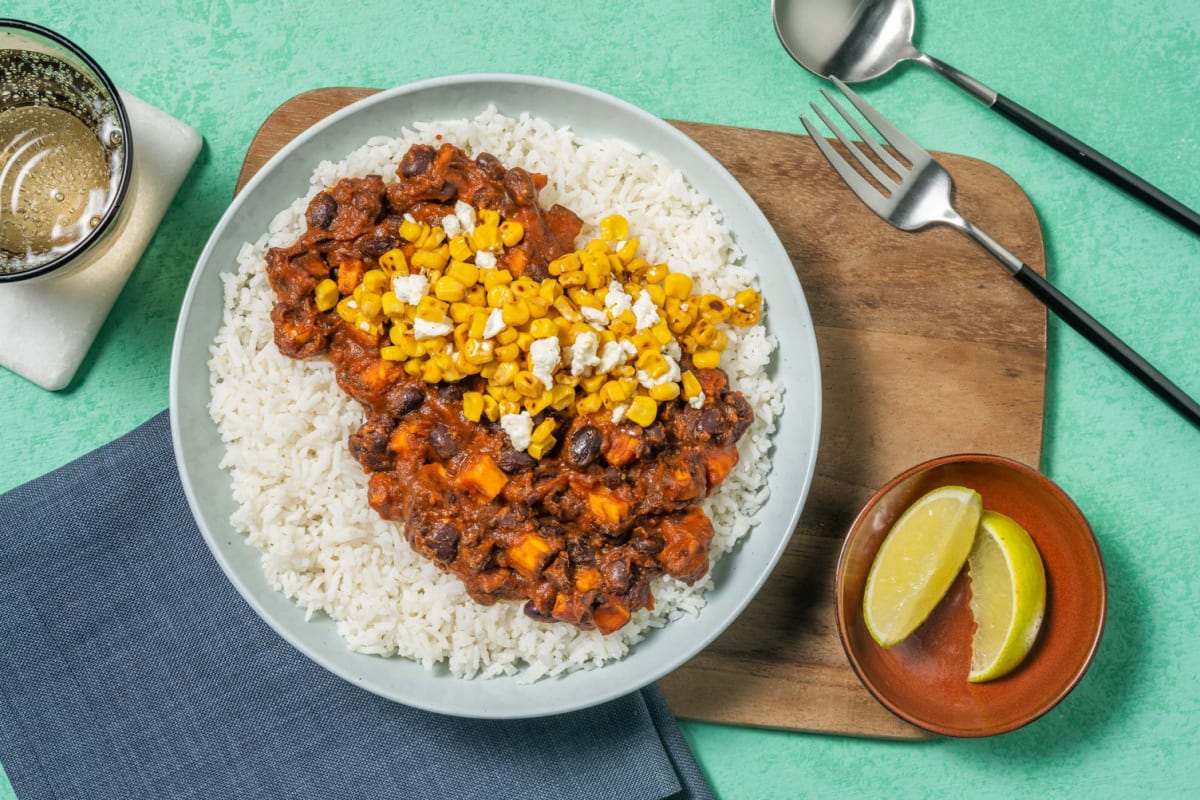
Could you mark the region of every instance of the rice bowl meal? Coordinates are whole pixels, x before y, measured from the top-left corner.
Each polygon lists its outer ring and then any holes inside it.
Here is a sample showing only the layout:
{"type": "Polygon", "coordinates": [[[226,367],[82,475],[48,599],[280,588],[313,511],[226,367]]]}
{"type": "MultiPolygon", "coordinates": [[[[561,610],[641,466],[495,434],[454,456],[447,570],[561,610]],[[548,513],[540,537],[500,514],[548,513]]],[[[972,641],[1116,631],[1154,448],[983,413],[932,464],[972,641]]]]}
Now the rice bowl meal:
{"type": "Polygon", "coordinates": [[[589,140],[533,116],[506,117],[490,106],[473,118],[429,122],[369,141],[341,161],[317,164],[308,192],[278,214],[261,238],[242,247],[235,272],[225,272],[223,321],[210,350],[210,414],[220,433],[236,508],[230,522],[259,553],[267,581],[312,616],[328,616],[350,650],[410,659],[464,678],[519,674],[523,682],[603,665],[679,615],[701,613],[715,564],[749,534],[768,495],[772,432],[783,409],[783,387],[766,372],[777,343],[760,321],[766,312],[755,278],[716,208],[664,159],[615,140],[589,140]]]}

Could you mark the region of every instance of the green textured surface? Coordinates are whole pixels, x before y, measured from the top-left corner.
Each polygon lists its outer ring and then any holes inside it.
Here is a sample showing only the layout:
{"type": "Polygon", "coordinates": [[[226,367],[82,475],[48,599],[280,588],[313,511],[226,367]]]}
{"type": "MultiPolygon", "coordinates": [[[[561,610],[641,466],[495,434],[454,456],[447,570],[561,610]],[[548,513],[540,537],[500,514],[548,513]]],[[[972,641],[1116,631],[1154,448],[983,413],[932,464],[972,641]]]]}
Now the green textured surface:
{"type": "MultiPolygon", "coordinates": [[[[437,75],[489,71],[522,72],[574,81],[617,95],[663,117],[798,132],[798,116],[822,83],[793,64],[776,42],[766,0],[704,4],[679,0],[614,7],[595,2],[315,3],[279,0],[209,3],[8,0],[2,13],[54,27],[89,50],[121,86],[197,128],[206,139],[201,155],[73,383],[52,395],[0,369],[5,458],[0,463],[0,491],[36,477],[135,427],[166,405],[170,342],[186,281],[209,232],[228,203],[243,154],[258,125],[280,102],[303,90],[330,85],[390,86],[437,75]]],[[[1200,744],[1194,730],[1200,707],[1200,639],[1195,635],[1200,595],[1195,499],[1200,472],[1200,434],[1063,324],[1051,320],[1043,469],[1070,493],[1094,525],[1109,570],[1110,606],[1107,631],[1095,664],[1076,691],[1046,717],[1012,734],[990,740],[899,743],[686,723],[684,732],[721,798],[864,796],[930,797],[969,785],[977,796],[1187,796],[1200,791],[1200,744]]],[[[1193,206],[1199,206],[1200,5],[1191,0],[977,0],[924,0],[918,11],[918,45],[1026,105],[1193,206]]],[[[1049,269],[1054,282],[1192,394],[1200,394],[1200,238],[1170,224],[1016,129],[919,65],[905,65],[863,90],[873,104],[927,148],[981,157],[1010,173],[1029,195],[1043,224],[1049,269]]],[[[12,790],[0,779],[0,800],[12,800],[12,790]]]]}

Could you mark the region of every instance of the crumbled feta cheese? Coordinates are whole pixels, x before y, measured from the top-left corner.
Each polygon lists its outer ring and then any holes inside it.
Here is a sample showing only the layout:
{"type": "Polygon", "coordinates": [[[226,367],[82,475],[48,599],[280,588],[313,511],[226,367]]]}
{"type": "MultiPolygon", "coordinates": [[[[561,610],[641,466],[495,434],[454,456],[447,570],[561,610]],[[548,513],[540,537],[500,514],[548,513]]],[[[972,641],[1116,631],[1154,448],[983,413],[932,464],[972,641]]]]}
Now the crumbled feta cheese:
{"type": "MultiPolygon", "coordinates": [[[[627,360],[629,355],[621,342],[613,341],[605,344],[599,355],[599,360],[596,366],[596,373],[607,373],[624,364],[627,360]]],[[[634,350],[636,353],[636,346],[634,350]]]]}
{"type": "Polygon", "coordinates": [[[647,292],[643,290],[639,294],[637,301],[633,304],[632,309],[636,319],[636,323],[635,327],[637,331],[642,331],[656,324],[659,320],[657,309],[652,299],[647,292]]]}
{"type": "Polygon", "coordinates": [[[459,235],[462,231],[462,224],[457,216],[453,215],[445,215],[441,221],[441,226],[449,239],[459,235]]]}
{"type": "Polygon", "coordinates": [[[598,364],[597,351],[599,344],[598,336],[589,331],[578,335],[571,347],[571,374],[575,376],[584,376],[588,370],[598,364]]]}
{"type": "Polygon", "coordinates": [[[597,326],[606,327],[609,321],[607,313],[603,310],[588,306],[581,306],[579,310],[584,319],[593,325],[597,326]]]}
{"type": "Polygon", "coordinates": [[[534,340],[530,345],[529,350],[531,365],[531,372],[542,384],[547,391],[554,386],[554,370],[558,367],[560,356],[560,346],[557,338],[553,336],[534,340]]]}
{"type": "Polygon", "coordinates": [[[392,277],[392,290],[398,300],[408,305],[416,305],[427,292],[429,285],[427,277],[423,274],[418,273],[413,275],[392,277]]]}
{"type": "Polygon", "coordinates": [[[474,207],[465,201],[460,200],[455,203],[455,214],[459,222],[463,232],[469,233],[474,230],[476,223],[476,215],[474,207]]]}
{"type": "Polygon", "coordinates": [[[495,268],[497,263],[496,255],[490,251],[482,250],[475,253],[475,257],[474,261],[476,266],[481,269],[488,269],[495,268]]]}
{"type": "Polygon", "coordinates": [[[501,308],[493,308],[485,323],[483,334],[483,339],[490,339],[497,335],[506,328],[506,324],[503,319],[501,308]]]}
{"type": "Polygon", "coordinates": [[[508,436],[513,448],[519,451],[525,451],[530,443],[533,426],[531,417],[526,411],[518,414],[508,414],[501,416],[499,421],[502,428],[508,436]]]}
{"type": "Polygon", "coordinates": [[[627,293],[620,282],[613,280],[609,285],[605,300],[606,307],[614,318],[632,307],[633,298],[627,293]]]}
{"type": "Polygon", "coordinates": [[[430,321],[417,317],[413,324],[413,331],[414,339],[419,341],[449,334],[453,331],[453,324],[448,320],[444,319],[440,321],[430,321]]]}
{"type": "Polygon", "coordinates": [[[704,403],[706,398],[705,394],[702,390],[697,396],[688,401],[690,406],[695,409],[700,409],[704,403]]]}
{"type": "Polygon", "coordinates": [[[629,403],[621,403],[613,409],[611,419],[614,424],[620,423],[624,418],[629,408],[629,403]]]}

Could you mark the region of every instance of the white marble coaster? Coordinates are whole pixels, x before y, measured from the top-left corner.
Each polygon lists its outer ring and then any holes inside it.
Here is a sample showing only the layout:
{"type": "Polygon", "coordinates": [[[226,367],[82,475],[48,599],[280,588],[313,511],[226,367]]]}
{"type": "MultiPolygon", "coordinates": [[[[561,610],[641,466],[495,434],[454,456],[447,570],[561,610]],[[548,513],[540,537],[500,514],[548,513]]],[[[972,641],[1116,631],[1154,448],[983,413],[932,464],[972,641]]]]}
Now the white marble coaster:
{"type": "Polygon", "coordinates": [[[133,180],[126,197],[128,217],[101,260],[73,274],[32,283],[0,286],[0,364],[49,390],[60,390],[69,384],[116,299],[147,246],[201,147],[201,137],[194,129],[123,90],[121,96],[128,114],[133,138],[133,180]]]}

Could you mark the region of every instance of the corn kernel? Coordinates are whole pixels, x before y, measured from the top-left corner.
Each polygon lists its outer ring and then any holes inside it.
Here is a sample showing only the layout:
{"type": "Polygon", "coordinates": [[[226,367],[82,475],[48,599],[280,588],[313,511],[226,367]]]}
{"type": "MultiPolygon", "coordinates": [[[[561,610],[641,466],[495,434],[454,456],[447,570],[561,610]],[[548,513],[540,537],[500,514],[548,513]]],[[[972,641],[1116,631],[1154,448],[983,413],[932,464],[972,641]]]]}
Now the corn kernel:
{"type": "Polygon", "coordinates": [[[524,398],[522,404],[523,409],[532,416],[538,414],[550,405],[551,397],[550,392],[546,391],[535,398],[524,398]]]}
{"type": "Polygon", "coordinates": [[[524,235],[524,229],[521,223],[514,220],[508,220],[500,224],[499,229],[500,241],[507,247],[512,247],[519,243],[524,235]]]}
{"type": "Polygon", "coordinates": [[[602,239],[593,239],[586,244],[582,252],[588,253],[594,255],[601,255],[608,256],[611,252],[608,242],[602,239]]]}
{"type": "Polygon", "coordinates": [[[679,384],[675,382],[669,381],[654,385],[650,390],[650,397],[657,402],[668,402],[677,398],[681,392],[679,384]]]}
{"type": "Polygon", "coordinates": [[[619,214],[612,214],[601,219],[599,226],[600,235],[602,239],[613,240],[621,240],[627,237],[629,232],[627,219],[619,214]]]}
{"type": "Polygon", "coordinates": [[[590,393],[598,392],[608,379],[607,374],[602,373],[582,378],[579,385],[585,392],[590,393]]]}
{"type": "Polygon", "coordinates": [[[505,345],[516,342],[519,334],[516,329],[509,327],[505,327],[505,329],[498,333],[495,338],[498,343],[502,345],[505,345]]]}
{"type": "Polygon", "coordinates": [[[339,299],[339,295],[336,282],[330,279],[324,279],[315,287],[314,294],[315,303],[318,310],[323,312],[334,308],[337,304],[339,299]]]}
{"type": "Polygon", "coordinates": [[[598,411],[602,407],[603,403],[602,399],[599,393],[595,392],[586,395],[576,401],[576,409],[578,414],[583,415],[594,413],[598,411]]]}
{"type": "Polygon", "coordinates": [[[380,357],[386,361],[404,361],[407,357],[402,347],[394,345],[380,347],[380,357]]]}
{"type": "Polygon", "coordinates": [[[482,396],[483,408],[483,413],[489,420],[494,422],[498,420],[500,416],[500,407],[498,401],[492,396],[486,394],[482,396]]]}
{"type": "Polygon", "coordinates": [[[562,288],[557,281],[549,279],[544,279],[539,286],[538,295],[552,305],[562,294],[562,288]]]}
{"type": "Polygon", "coordinates": [[[459,262],[465,262],[471,258],[473,253],[467,237],[464,233],[451,238],[448,243],[449,250],[451,258],[459,262]]]}
{"type": "Polygon", "coordinates": [[[552,306],[563,318],[571,322],[579,322],[581,318],[577,309],[567,296],[559,296],[553,301],[552,306]]]}
{"type": "Polygon", "coordinates": [[[550,391],[551,396],[550,403],[551,407],[558,411],[565,411],[574,403],[575,393],[573,386],[557,383],[550,391]]]}
{"type": "Polygon", "coordinates": [[[488,290],[487,295],[487,306],[494,308],[501,308],[506,305],[513,302],[514,296],[508,286],[504,285],[498,285],[488,290]]]}
{"type": "Polygon", "coordinates": [[[540,380],[527,370],[519,370],[513,381],[513,386],[521,397],[539,397],[545,389],[540,380]]]}
{"type": "Polygon", "coordinates": [[[410,242],[415,242],[419,239],[427,232],[427,228],[418,223],[414,220],[403,220],[399,227],[399,233],[402,238],[410,242]]]}
{"type": "Polygon", "coordinates": [[[463,300],[465,296],[465,286],[457,279],[449,275],[445,275],[438,279],[434,285],[434,294],[438,299],[449,302],[457,302],[463,300]]]}
{"type": "Polygon", "coordinates": [[[513,278],[512,274],[504,269],[487,269],[480,270],[481,278],[485,288],[489,291],[498,286],[504,286],[512,282],[513,278]]]}
{"type": "Polygon", "coordinates": [[[379,294],[364,292],[359,301],[359,312],[362,318],[366,319],[368,322],[372,322],[378,318],[382,312],[381,298],[379,294]]]}
{"type": "Polygon", "coordinates": [[[548,273],[552,276],[556,277],[566,273],[577,271],[581,268],[581,261],[578,253],[571,252],[551,261],[548,267],[548,273]]]}
{"type": "Polygon", "coordinates": [[[449,265],[446,271],[446,275],[457,280],[466,288],[473,286],[479,281],[479,269],[474,265],[461,260],[452,260],[449,265]]]}
{"type": "Polygon", "coordinates": [[[667,296],[682,301],[687,299],[692,291],[693,281],[691,277],[685,274],[677,272],[669,272],[663,281],[663,286],[667,296]]]}
{"type": "Polygon", "coordinates": [[[642,279],[647,283],[657,284],[663,282],[669,273],[667,265],[661,263],[648,266],[642,275],[642,279]]]}
{"type": "Polygon", "coordinates": [[[421,376],[422,380],[428,383],[432,384],[441,382],[443,378],[443,372],[440,367],[431,361],[427,361],[422,369],[421,376]]]}
{"type": "Polygon", "coordinates": [[[476,252],[483,251],[494,251],[499,249],[500,243],[498,230],[497,226],[493,225],[484,224],[478,225],[470,235],[470,241],[471,245],[476,252]]]}
{"type": "Polygon", "coordinates": [[[469,420],[475,422],[479,422],[484,410],[484,395],[479,392],[469,391],[463,393],[462,399],[463,405],[463,414],[469,420]]]}
{"type": "Polygon", "coordinates": [[[604,405],[610,409],[626,401],[629,396],[621,382],[617,380],[609,380],[601,387],[600,394],[604,405]]]}
{"type": "Polygon", "coordinates": [[[620,249],[615,254],[617,258],[622,265],[627,265],[636,255],[639,245],[639,240],[636,238],[631,238],[626,240],[620,249]]]}
{"type": "Polygon", "coordinates": [[[529,455],[537,460],[541,460],[553,447],[556,442],[553,436],[545,443],[541,443],[531,442],[526,450],[529,455]]]}
{"type": "Polygon", "coordinates": [[[657,416],[658,405],[651,397],[644,395],[638,395],[632,399],[624,417],[643,427],[649,426],[657,416]]]}
{"type": "Polygon", "coordinates": [[[757,308],[755,309],[748,309],[736,308],[732,310],[731,321],[736,325],[742,327],[747,327],[755,324],[759,321],[761,314],[761,310],[757,308]]]}
{"type": "Polygon", "coordinates": [[[702,387],[696,375],[690,370],[683,372],[681,377],[682,393],[685,399],[691,400],[699,396],[702,392],[702,387]]]}
{"type": "Polygon", "coordinates": [[[518,327],[524,325],[529,322],[530,317],[528,305],[522,300],[517,299],[502,306],[502,318],[506,324],[514,327],[518,327]]]}
{"type": "Polygon", "coordinates": [[[715,338],[717,331],[716,326],[707,319],[701,318],[690,328],[689,333],[696,343],[707,348],[715,338]]]}
{"type": "Polygon", "coordinates": [[[381,267],[394,274],[404,275],[408,275],[408,263],[403,251],[398,248],[394,248],[384,253],[378,260],[381,267]]]}
{"type": "Polygon", "coordinates": [[[422,249],[415,252],[410,260],[412,266],[426,271],[439,270],[443,269],[447,264],[450,258],[448,248],[439,248],[431,250],[426,250],[422,249]]]}
{"type": "Polygon", "coordinates": [[[550,337],[557,336],[558,330],[557,326],[551,318],[543,317],[531,321],[529,332],[536,339],[546,338],[550,337]]]}
{"type": "Polygon", "coordinates": [[[564,287],[581,286],[585,285],[588,279],[586,274],[582,270],[578,271],[564,273],[559,276],[559,284],[564,287]]]}
{"type": "Polygon", "coordinates": [[[717,333],[713,340],[709,345],[709,349],[720,351],[724,351],[727,347],[728,343],[728,336],[724,330],[718,329],[717,333]]]}
{"type": "Polygon", "coordinates": [[[718,351],[712,350],[699,350],[692,355],[693,364],[698,368],[707,369],[716,368],[719,364],[721,355],[718,351]]]}
{"type": "Polygon", "coordinates": [[[493,359],[494,355],[494,343],[490,340],[482,340],[468,337],[462,350],[468,363],[476,365],[482,365],[487,363],[493,359]]]}
{"type": "Polygon", "coordinates": [[[644,286],[642,290],[648,294],[654,304],[658,308],[664,308],[666,297],[665,291],[660,283],[651,283],[644,286]]]}
{"type": "Polygon", "coordinates": [[[715,324],[729,320],[731,310],[728,304],[721,298],[716,295],[711,294],[707,294],[699,298],[699,315],[715,324]]]}

